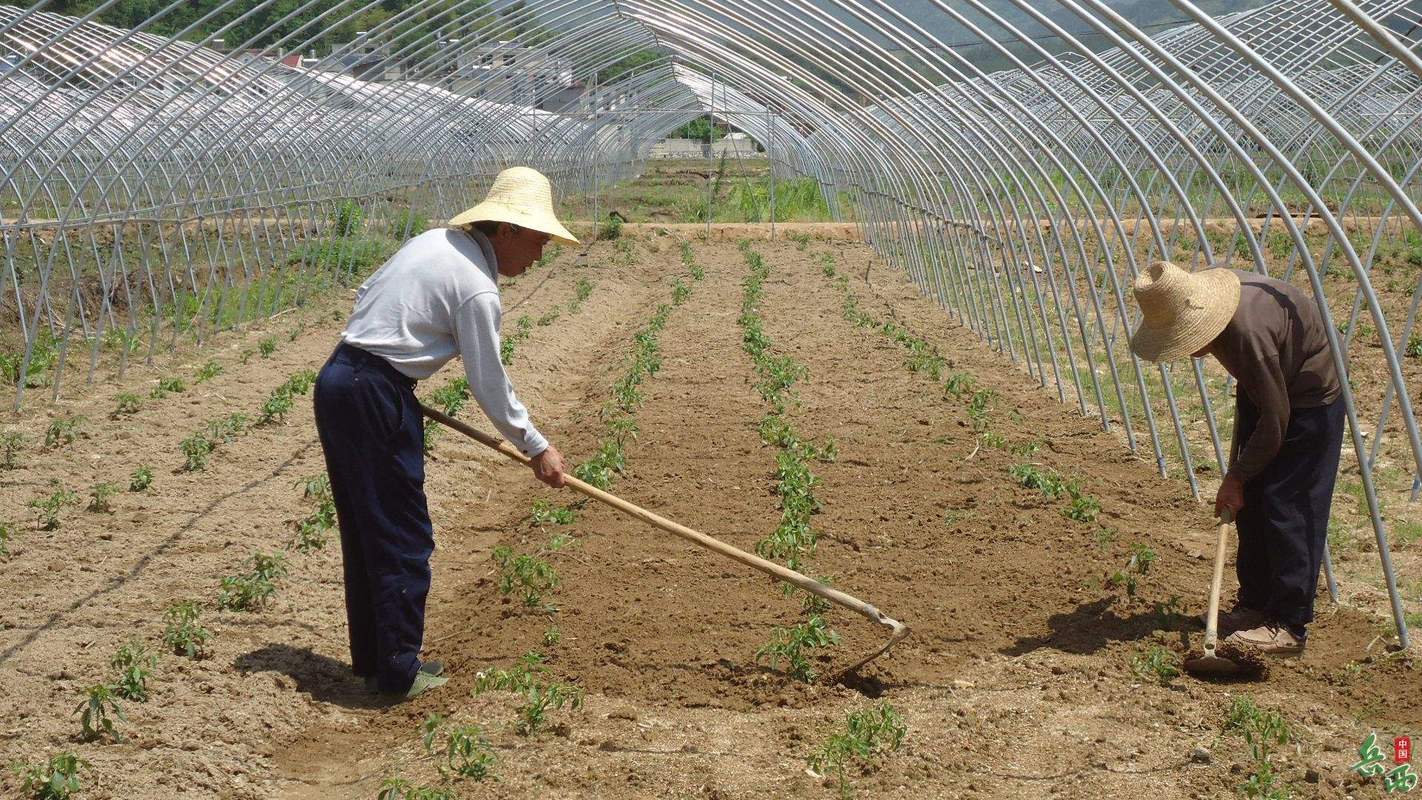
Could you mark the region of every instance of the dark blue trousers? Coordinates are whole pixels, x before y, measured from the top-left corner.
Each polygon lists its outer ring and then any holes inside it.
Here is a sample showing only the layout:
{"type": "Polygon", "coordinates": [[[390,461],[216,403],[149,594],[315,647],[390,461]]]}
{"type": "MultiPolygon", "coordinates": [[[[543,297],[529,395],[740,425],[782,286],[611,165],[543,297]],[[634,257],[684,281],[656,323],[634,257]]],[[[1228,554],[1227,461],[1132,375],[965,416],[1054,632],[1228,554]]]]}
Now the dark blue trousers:
{"type": "Polygon", "coordinates": [[[435,546],[424,490],[422,419],[412,381],[380,357],[342,343],[319,372],[314,391],[315,419],[325,457],[340,529],[352,664],[356,676],[376,676],[381,692],[405,692],[412,683],[420,665],[426,600],[431,580],[429,560],[435,546]]]}
{"type": "MultiPolygon", "coordinates": [[[[1331,505],[1346,417],[1342,398],[1327,406],[1293,409],[1279,454],[1259,475],[1244,484],[1244,506],[1237,518],[1239,544],[1236,565],[1240,587],[1239,600],[1245,606],[1262,610],[1271,621],[1287,626],[1295,636],[1305,636],[1305,626],[1313,620],[1313,606],[1326,540],[1331,505]]],[[[1259,410],[1242,390],[1237,396],[1237,440],[1242,448],[1257,425],[1259,410]]]]}

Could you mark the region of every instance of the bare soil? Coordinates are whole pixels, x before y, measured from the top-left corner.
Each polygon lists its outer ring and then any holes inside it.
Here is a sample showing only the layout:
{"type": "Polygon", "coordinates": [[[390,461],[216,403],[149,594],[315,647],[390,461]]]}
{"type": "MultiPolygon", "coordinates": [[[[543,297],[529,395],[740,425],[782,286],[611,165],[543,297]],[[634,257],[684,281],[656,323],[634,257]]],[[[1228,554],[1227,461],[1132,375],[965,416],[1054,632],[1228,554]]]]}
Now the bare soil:
{"type": "MultiPolygon", "coordinates": [[[[459,797],[834,797],[833,784],[806,773],[805,761],[852,711],[888,700],[910,728],[903,748],[854,782],[862,797],[1231,797],[1252,768],[1243,741],[1222,729],[1225,709],[1242,692],[1283,713],[1297,739],[1275,759],[1296,797],[1382,796],[1347,770],[1364,735],[1422,734],[1417,652],[1387,654],[1377,604],[1331,606],[1323,593],[1306,655],[1277,664],[1264,684],[1207,684],[1182,676],[1162,684],[1131,666],[1153,644],[1182,655],[1200,636],[1187,617],[1203,609],[1215,531],[1183,480],[1164,480],[1095,421],[1082,418],[947,317],[863,246],[838,241],[756,243],[771,268],[762,308],[775,351],[808,365],[791,418],[806,437],[836,440],[838,459],[812,465],[821,482],[813,571],[912,626],[913,636],[856,675],[836,673],[882,641],[882,630],[838,609],[828,617],[844,640],[817,660],[823,680],[806,685],[754,658],[775,627],[799,621],[799,607],[766,578],[600,506],[586,506],[571,527],[543,531],[528,521],[533,501],[571,499],[535,484],[524,469],[444,431],[427,466],[437,544],[425,650],[448,665],[450,684],[409,704],[388,705],[369,695],[348,670],[338,546],[290,558],[291,570],[271,605],[259,613],[216,612],[217,584],[253,552],[285,547],[306,508],[296,482],[323,469],[307,399],[284,424],[257,428],[219,449],[206,472],[182,473],[177,442],[211,418],[256,408],[289,373],[319,366],[335,342],[349,297],[219,339],[222,374],[117,422],[106,419],[118,391],[146,391],[159,374],[193,370],[196,358],[13,420],[34,442],[53,415],[84,414],[87,436],[66,447],[24,452],[20,469],[0,473],[0,514],[17,524],[0,584],[0,760],[32,760],[69,748],[91,762],[82,797],[372,798],[390,775],[433,784],[439,779],[418,727],[432,713],[482,725],[497,754],[497,781],[456,783],[459,797]],[[79,743],[75,709],[83,687],[112,677],[108,659],[131,636],[159,649],[162,608],[179,599],[203,599],[215,638],[209,659],[160,658],[149,703],[125,703],[127,743],[79,743]],[[840,291],[819,272],[822,253],[833,253],[866,311],[909,327],[995,395],[988,423],[1011,446],[1039,445],[1031,456],[981,445],[962,402],[904,364],[904,351],[889,338],[843,320],[840,291]],[[531,738],[515,734],[512,695],[470,693],[478,670],[509,665],[530,649],[548,655],[549,676],[587,690],[582,710],[554,712],[552,730],[531,738]],[[501,596],[490,550],[500,543],[531,552],[562,531],[577,542],[549,557],[562,579],[552,614],[501,596]],[[26,504],[58,480],[71,490],[126,477],[142,462],[157,475],[151,491],[119,495],[111,515],[69,508],[56,531],[41,532],[26,504]],[[1078,479],[1103,508],[1095,524],[1064,518],[1065,503],[1017,485],[1007,469],[1026,460],[1078,479]],[[1127,563],[1133,543],[1158,554],[1133,597],[1104,580],[1127,563]],[[282,343],[270,359],[238,356],[269,334],[282,343]]],[[[706,275],[661,334],[662,369],[644,384],[638,436],[614,490],[634,502],[748,550],[776,525],[775,454],[756,434],[764,408],[737,324],[746,263],[730,241],[692,242],[706,275]]],[[[632,346],[632,338],[683,275],[675,235],[647,234],[622,247],[597,242],[583,264],[572,252],[505,287],[505,320],[563,310],[519,346],[509,372],[542,428],[574,464],[592,455],[604,428],[600,412],[632,346]],[[579,277],[596,287],[577,314],[566,310],[579,277]]],[[[457,373],[453,366],[419,389],[422,396],[457,373]]]]}

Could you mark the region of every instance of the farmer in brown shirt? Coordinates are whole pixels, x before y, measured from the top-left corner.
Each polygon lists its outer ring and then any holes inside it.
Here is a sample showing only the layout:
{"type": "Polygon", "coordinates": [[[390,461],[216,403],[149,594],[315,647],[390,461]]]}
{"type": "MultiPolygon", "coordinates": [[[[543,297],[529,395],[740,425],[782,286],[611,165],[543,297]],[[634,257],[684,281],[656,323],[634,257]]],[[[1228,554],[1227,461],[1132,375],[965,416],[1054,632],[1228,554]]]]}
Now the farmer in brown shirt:
{"type": "Polygon", "coordinates": [[[1273,654],[1297,654],[1303,649],[1321,565],[1344,425],[1341,388],[1317,304],[1310,294],[1286,282],[1247,271],[1214,268],[1190,274],[1171,264],[1157,261],[1138,277],[1133,290],[1142,310],[1142,322],[1132,337],[1132,351],[1149,362],[1213,355],[1238,382],[1235,439],[1237,448],[1216,497],[1216,513],[1228,508],[1235,516],[1239,539],[1236,567],[1240,588],[1233,610],[1220,614],[1219,628],[1235,630],[1226,641],[1273,654]]]}

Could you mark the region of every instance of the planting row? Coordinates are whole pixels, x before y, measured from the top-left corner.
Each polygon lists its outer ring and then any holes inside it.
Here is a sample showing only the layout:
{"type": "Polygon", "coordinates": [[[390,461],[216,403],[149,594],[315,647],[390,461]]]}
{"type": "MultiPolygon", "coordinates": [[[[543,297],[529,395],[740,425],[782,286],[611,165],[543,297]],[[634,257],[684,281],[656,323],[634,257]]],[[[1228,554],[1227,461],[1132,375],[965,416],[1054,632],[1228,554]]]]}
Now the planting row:
{"type": "MultiPolygon", "coordinates": [[[[573,523],[584,502],[556,505],[542,499],[534,503],[530,516],[531,527],[549,538],[530,551],[521,552],[510,545],[496,545],[490,556],[498,570],[497,588],[501,595],[516,597],[526,609],[549,615],[549,625],[540,637],[541,650],[529,650],[507,669],[492,668],[476,674],[474,695],[497,691],[513,693],[518,698],[513,729],[520,736],[534,736],[547,725],[549,713],[562,708],[581,708],[585,694],[581,686],[548,679],[545,651],[560,644],[562,636],[553,619],[559,610],[552,597],[562,583],[551,557],[578,544],[572,533],[561,529],[573,523]]],[[[626,468],[626,447],[637,437],[636,413],[645,398],[642,385],[659,371],[661,364],[659,340],[674,308],[683,304],[690,296],[691,286],[678,277],[673,282],[671,303],[659,305],[647,323],[632,335],[633,347],[623,373],[614,383],[610,397],[602,409],[605,431],[594,456],[576,465],[573,475],[601,489],[609,489],[626,468]]],[[[497,760],[480,724],[453,724],[437,713],[428,718],[420,728],[423,753],[433,760],[440,779],[439,786],[424,785],[396,775],[386,779],[378,795],[379,800],[441,800],[454,797],[455,783],[461,779],[481,781],[491,777],[497,760]]],[[[695,264],[689,246],[682,246],[682,260],[693,283],[704,277],[704,271],[695,264]]],[[[576,313],[592,287],[581,279],[568,313],[576,313]]],[[[441,396],[446,400],[456,399],[454,394],[441,396]]]]}

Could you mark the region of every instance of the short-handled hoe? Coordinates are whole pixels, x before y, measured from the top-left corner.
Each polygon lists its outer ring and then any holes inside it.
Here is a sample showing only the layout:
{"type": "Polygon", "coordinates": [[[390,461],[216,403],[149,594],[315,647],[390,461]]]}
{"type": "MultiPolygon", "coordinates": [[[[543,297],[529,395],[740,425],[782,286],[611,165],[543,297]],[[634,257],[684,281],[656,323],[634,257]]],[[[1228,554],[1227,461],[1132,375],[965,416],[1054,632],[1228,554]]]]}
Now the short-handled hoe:
{"type": "MultiPolygon", "coordinates": [[[[851,672],[883,654],[910,633],[909,628],[902,623],[885,615],[874,606],[843,592],[827,586],[801,573],[724,543],[712,537],[665,518],[565,473],[566,485],[580,493],[696,544],[800,588],[825,600],[855,612],[878,624],[886,626],[891,630],[888,640],[880,647],[845,670],[851,672]]],[[[502,440],[484,433],[441,412],[422,405],[422,414],[483,444],[526,466],[530,459],[502,440]]]]}

